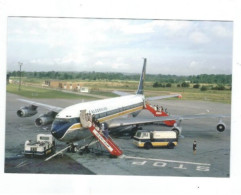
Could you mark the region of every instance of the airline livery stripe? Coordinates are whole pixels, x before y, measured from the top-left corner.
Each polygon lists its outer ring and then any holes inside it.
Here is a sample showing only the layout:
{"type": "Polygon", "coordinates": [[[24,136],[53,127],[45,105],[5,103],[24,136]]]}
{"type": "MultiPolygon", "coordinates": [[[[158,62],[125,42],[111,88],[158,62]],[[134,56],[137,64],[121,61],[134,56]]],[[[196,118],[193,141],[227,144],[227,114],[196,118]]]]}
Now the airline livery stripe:
{"type": "Polygon", "coordinates": [[[82,126],[80,123],[76,123],[73,125],[68,129],[73,130],[80,129],[82,126]]]}
{"type": "Polygon", "coordinates": [[[115,118],[123,115],[138,111],[143,109],[143,106],[140,106],[129,110],[123,111],[112,115],[108,116],[98,119],[99,121],[100,122],[101,122],[115,118]]]}

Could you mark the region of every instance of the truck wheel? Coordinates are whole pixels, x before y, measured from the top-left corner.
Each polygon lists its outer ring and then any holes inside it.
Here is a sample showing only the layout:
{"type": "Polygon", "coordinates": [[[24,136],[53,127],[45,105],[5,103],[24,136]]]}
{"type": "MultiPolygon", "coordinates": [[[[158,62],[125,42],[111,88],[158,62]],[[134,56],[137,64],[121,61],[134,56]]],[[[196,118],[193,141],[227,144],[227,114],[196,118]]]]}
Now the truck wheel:
{"type": "Polygon", "coordinates": [[[150,149],[152,146],[152,144],[148,142],[144,144],[144,148],[146,149],[150,149]]]}
{"type": "Polygon", "coordinates": [[[167,147],[169,148],[167,149],[173,149],[174,148],[174,144],[172,143],[168,143],[167,147]]]}

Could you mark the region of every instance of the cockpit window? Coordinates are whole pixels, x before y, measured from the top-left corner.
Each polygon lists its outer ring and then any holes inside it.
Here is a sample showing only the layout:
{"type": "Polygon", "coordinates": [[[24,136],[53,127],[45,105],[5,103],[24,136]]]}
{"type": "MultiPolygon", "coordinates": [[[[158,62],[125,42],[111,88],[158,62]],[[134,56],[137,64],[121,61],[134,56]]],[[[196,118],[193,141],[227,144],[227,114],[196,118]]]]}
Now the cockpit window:
{"type": "Polygon", "coordinates": [[[73,124],[74,123],[79,123],[80,121],[80,119],[78,118],[55,118],[54,122],[56,122],[56,123],[64,125],[64,124],[69,123],[73,124]]]}
{"type": "Polygon", "coordinates": [[[80,123],[80,118],[72,118],[70,119],[69,119],[71,123],[80,123]]]}

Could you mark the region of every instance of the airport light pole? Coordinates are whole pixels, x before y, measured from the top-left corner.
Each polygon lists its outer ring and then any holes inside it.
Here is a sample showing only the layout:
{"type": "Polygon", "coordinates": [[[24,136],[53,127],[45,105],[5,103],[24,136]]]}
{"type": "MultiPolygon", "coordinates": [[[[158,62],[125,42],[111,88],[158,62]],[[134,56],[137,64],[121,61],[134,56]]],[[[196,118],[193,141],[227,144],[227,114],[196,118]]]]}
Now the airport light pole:
{"type": "Polygon", "coordinates": [[[19,78],[19,89],[18,89],[20,92],[21,84],[21,68],[23,64],[23,63],[18,62],[19,66],[20,66],[20,70],[19,75],[20,73],[19,78]]]}

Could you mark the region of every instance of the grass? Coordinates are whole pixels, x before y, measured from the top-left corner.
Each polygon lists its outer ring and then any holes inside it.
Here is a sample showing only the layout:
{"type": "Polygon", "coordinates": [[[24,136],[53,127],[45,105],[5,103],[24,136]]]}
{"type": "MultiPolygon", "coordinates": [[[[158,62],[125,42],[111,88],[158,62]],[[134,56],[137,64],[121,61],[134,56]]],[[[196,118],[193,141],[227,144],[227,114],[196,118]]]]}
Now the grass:
{"type": "MultiPolygon", "coordinates": [[[[230,104],[231,102],[231,91],[229,90],[214,90],[200,91],[200,89],[191,88],[184,88],[173,86],[170,88],[153,88],[151,82],[145,82],[144,90],[145,92],[146,97],[165,95],[167,95],[173,93],[177,93],[182,95],[182,100],[197,100],[208,101],[224,103],[230,104]]],[[[99,91],[109,91],[118,90],[133,93],[137,90],[138,82],[127,82],[129,81],[121,83],[119,82],[95,82],[85,83],[90,87],[92,86],[99,91]]]]}
{"type": "MultiPolygon", "coordinates": [[[[171,88],[153,88],[152,86],[153,82],[145,82],[144,90],[147,97],[154,96],[167,95],[173,93],[178,93],[182,95],[182,100],[197,100],[217,102],[225,103],[230,104],[231,102],[231,90],[214,90],[200,91],[200,89],[196,89],[191,87],[189,88],[176,87],[174,84],[171,88]]],[[[102,80],[92,81],[88,81],[84,80],[86,81],[81,81],[85,87],[89,87],[91,90],[90,94],[103,96],[110,97],[116,97],[116,94],[111,93],[114,90],[125,91],[133,94],[136,92],[139,81],[108,81],[102,80]]],[[[70,94],[59,91],[55,91],[51,90],[38,88],[34,87],[26,87],[22,86],[22,89],[19,93],[18,89],[18,85],[14,86],[8,84],[7,91],[9,92],[24,96],[24,97],[45,98],[67,98],[65,99],[74,98],[80,98],[91,99],[91,97],[77,95],[75,94],[70,94]]],[[[41,86],[43,80],[37,79],[31,79],[29,84],[37,86],[41,86]]]]}
{"type": "Polygon", "coordinates": [[[119,96],[113,93],[108,91],[103,91],[105,90],[101,91],[103,90],[98,90],[94,91],[90,91],[90,94],[99,95],[109,97],[117,97],[119,96]]]}
{"type": "Polygon", "coordinates": [[[18,89],[19,86],[14,84],[11,84],[7,85],[7,92],[16,94],[24,97],[31,98],[50,98],[55,99],[53,98],[68,99],[95,99],[93,98],[88,96],[80,95],[75,94],[67,93],[60,91],[43,88],[39,88],[30,86],[25,86],[23,85],[22,84],[20,92],[18,89]]]}
{"type": "Polygon", "coordinates": [[[189,88],[185,89],[179,88],[173,88],[175,87],[167,89],[168,88],[161,88],[158,90],[145,90],[145,92],[146,96],[150,96],[165,95],[173,93],[177,93],[182,95],[182,100],[197,100],[208,101],[224,103],[231,104],[231,91],[227,90],[220,91],[216,90],[199,91],[201,90],[199,89],[189,88]]]}

